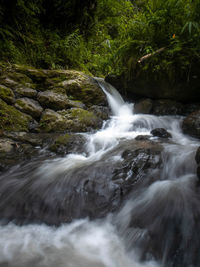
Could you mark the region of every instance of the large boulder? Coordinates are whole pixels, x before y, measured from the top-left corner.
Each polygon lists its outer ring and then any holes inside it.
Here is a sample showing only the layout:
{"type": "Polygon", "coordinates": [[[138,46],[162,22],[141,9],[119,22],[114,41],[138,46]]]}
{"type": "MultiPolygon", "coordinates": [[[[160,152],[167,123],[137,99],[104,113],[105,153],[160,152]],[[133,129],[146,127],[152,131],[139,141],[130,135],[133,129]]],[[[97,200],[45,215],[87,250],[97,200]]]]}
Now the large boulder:
{"type": "Polygon", "coordinates": [[[192,136],[193,137],[200,138],[200,110],[194,112],[189,115],[183,120],[182,127],[184,133],[192,136]]]}
{"type": "Polygon", "coordinates": [[[108,118],[106,107],[107,103],[105,95],[95,80],[82,72],[71,70],[44,70],[32,68],[21,65],[9,65],[5,63],[1,69],[0,78],[0,111],[1,113],[0,130],[13,131],[48,132],[64,132],[68,131],[77,132],[81,132],[96,129],[102,125],[102,119],[108,118]],[[43,109],[47,110],[42,113],[43,109]]]}
{"type": "Polygon", "coordinates": [[[0,98],[0,129],[6,130],[9,131],[29,131],[29,127],[32,120],[32,118],[28,115],[25,114],[18,110],[14,107],[10,105],[9,105],[2,100],[0,98]]]}
{"type": "Polygon", "coordinates": [[[40,103],[44,108],[48,108],[52,109],[56,111],[56,110],[60,110],[72,107],[72,106],[67,96],[62,94],[59,94],[49,90],[47,90],[47,91],[39,93],[37,98],[40,103]]]}
{"type": "Polygon", "coordinates": [[[180,70],[179,64],[173,71],[167,71],[162,70],[162,66],[160,64],[158,70],[158,63],[159,64],[157,60],[156,66],[151,59],[138,63],[134,66],[136,67],[128,73],[124,73],[119,76],[108,75],[105,80],[110,83],[114,86],[119,90],[123,89],[124,95],[129,95],[129,97],[136,98],[134,97],[157,99],[169,99],[173,100],[187,103],[194,102],[200,102],[200,85],[199,81],[200,75],[200,70],[199,63],[195,65],[190,64],[190,69],[186,70],[180,70]]]}
{"type": "Polygon", "coordinates": [[[15,97],[13,91],[9,88],[3,85],[0,85],[0,98],[5,101],[5,102],[9,104],[13,104],[15,101],[15,97]]]}
{"type": "Polygon", "coordinates": [[[184,114],[184,109],[185,109],[183,104],[176,101],[163,99],[159,99],[161,100],[157,100],[153,101],[152,109],[150,113],[156,115],[180,115],[184,114]]]}
{"type": "Polygon", "coordinates": [[[150,132],[153,136],[163,138],[172,138],[172,136],[166,129],[162,128],[156,128],[154,129],[150,132]]]}
{"type": "MultiPolygon", "coordinates": [[[[21,223],[40,222],[56,225],[72,221],[73,219],[85,217],[94,218],[99,218],[105,216],[110,212],[116,211],[127,197],[129,193],[135,190],[140,186],[146,185],[152,180],[159,179],[159,173],[154,172],[161,167],[162,163],[161,154],[163,148],[159,144],[146,141],[138,141],[130,140],[122,143],[116,148],[106,154],[99,160],[86,159],[84,156],[76,155],[61,159],[51,160],[44,162],[42,166],[40,161],[35,160],[31,164],[23,165],[9,173],[9,180],[6,174],[2,176],[0,182],[0,217],[5,221],[15,220],[16,223],[21,223]],[[16,187],[11,190],[9,185],[17,180],[16,187]],[[74,167],[68,168],[68,163],[74,160],[74,167]],[[123,160],[119,158],[120,153],[123,160]],[[23,178],[20,176],[23,172],[23,178]],[[26,188],[26,194],[23,193],[26,188]],[[151,174],[153,170],[153,177],[151,174]]],[[[67,142],[69,137],[63,136],[62,141],[67,142]]],[[[56,145],[60,142],[57,138],[56,145]]],[[[79,147],[79,142],[76,143],[79,147]]]]}
{"type": "Polygon", "coordinates": [[[96,129],[100,128],[102,124],[102,120],[99,118],[93,113],[89,111],[81,109],[82,108],[71,108],[73,109],[58,111],[59,112],[52,111],[54,110],[47,109],[43,112],[39,125],[39,129],[37,129],[41,132],[63,132],[67,131],[72,132],[84,132],[88,131],[92,129],[96,129]]]}
{"type": "Polygon", "coordinates": [[[39,118],[41,116],[43,109],[38,102],[32,99],[25,97],[24,98],[20,98],[16,100],[15,107],[21,111],[30,115],[34,118],[39,118]]]}

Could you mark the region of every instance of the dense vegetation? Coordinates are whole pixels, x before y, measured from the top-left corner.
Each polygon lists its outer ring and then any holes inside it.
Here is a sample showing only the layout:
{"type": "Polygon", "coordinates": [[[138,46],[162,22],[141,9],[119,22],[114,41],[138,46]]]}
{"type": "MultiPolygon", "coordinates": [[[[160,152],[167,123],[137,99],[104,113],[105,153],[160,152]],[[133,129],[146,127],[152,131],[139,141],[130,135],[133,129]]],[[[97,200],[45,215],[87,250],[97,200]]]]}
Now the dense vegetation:
{"type": "Polygon", "coordinates": [[[5,61],[17,63],[21,63],[43,68],[74,68],[88,71],[95,75],[105,75],[111,72],[120,73],[125,70],[133,71],[139,58],[147,54],[152,54],[160,48],[164,48],[162,52],[155,55],[146,67],[150,67],[154,71],[166,71],[171,72],[177,69],[190,71],[191,66],[199,62],[200,52],[200,0],[104,0],[69,0],[0,0],[0,58],[5,61]]]}

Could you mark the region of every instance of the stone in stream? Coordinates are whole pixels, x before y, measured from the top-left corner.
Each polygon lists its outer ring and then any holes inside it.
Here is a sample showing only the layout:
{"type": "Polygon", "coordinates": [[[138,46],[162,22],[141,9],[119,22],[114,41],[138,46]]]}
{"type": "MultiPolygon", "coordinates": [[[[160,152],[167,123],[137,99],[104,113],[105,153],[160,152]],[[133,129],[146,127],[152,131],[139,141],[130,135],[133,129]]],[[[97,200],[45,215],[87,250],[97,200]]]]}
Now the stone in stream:
{"type": "Polygon", "coordinates": [[[162,138],[172,138],[172,136],[168,131],[163,128],[156,128],[154,129],[150,132],[153,136],[154,136],[162,138]]]}
{"type": "Polygon", "coordinates": [[[200,138],[200,110],[194,112],[189,115],[183,120],[182,127],[184,133],[192,136],[193,137],[200,138]]]}
{"type": "MultiPolygon", "coordinates": [[[[74,167],[67,168],[69,163],[66,158],[47,161],[42,164],[40,160],[35,159],[30,163],[24,164],[18,168],[9,171],[9,180],[6,173],[1,176],[0,185],[0,217],[5,221],[14,221],[21,224],[28,223],[46,223],[52,225],[58,225],[62,223],[69,222],[74,219],[86,217],[93,218],[100,218],[105,216],[110,212],[118,210],[123,202],[128,196],[129,193],[151,182],[151,179],[155,179],[160,175],[155,171],[160,168],[162,164],[161,156],[162,148],[159,144],[146,141],[136,141],[131,140],[123,142],[117,147],[105,154],[101,160],[95,161],[84,161],[82,156],[78,155],[78,159],[74,159],[74,167]],[[122,160],[116,160],[112,159],[120,154],[122,154],[122,160]]],[[[68,161],[73,162],[73,157],[68,161]]]]}
{"type": "Polygon", "coordinates": [[[200,177],[200,147],[199,147],[196,152],[195,159],[195,160],[197,164],[197,175],[199,179],[200,177]]]}

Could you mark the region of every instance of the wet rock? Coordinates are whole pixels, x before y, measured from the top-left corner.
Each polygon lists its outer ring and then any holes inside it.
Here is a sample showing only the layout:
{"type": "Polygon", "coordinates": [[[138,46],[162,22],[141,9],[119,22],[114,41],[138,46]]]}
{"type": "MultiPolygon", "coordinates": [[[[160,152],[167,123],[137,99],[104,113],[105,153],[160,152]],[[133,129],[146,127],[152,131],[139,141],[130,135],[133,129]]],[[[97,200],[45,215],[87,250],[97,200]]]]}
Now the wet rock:
{"type": "Polygon", "coordinates": [[[193,137],[200,138],[200,110],[194,112],[189,115],[183,120],[182,127],[184,133],[192,136],[193,137]]]}
{"type": "Polygon", "coordinates": [[[20,87],[16,89],[15,92],[20,96],[32,98],[35,98],[37,95],[37,91],[31,88],[25,87],[20,87]]]}
{"type": "Polygon", "coordinates": [[[90,107],[89,110],[90,111],[92,111],[97,117],[103,119],[101,120],[105,120],[109,119],[110,113],[111,113],[108,107],[102,106],[100,106],[94,105],[90,107]]]}
{"type": "Polygon", "coordinates": [[[77,72],[77,78],[75,79],[66,80],[60,83],[59,85],[66,89],[66,93],[69,97],[70,96],[74,99],[76,99],[82,101],[86,106],[99,105],[103,105],[103,106],[107,105],[106,97],[105,96],[101,89],[95,81],[90,77],[83,74],[79,72],[77,72]]]}
{"type": "Polygon", "coordinates": [[[63,118],[68,120],[72,122],[71,125],[70,131],[75,132],[85,132],[93,129],[97,129],[101,128],[102,124],[102,120],[96,116],[93,112],[85,110],[78,108],[71,108],[71,109],[63,111],[59,111],[58,113],[63,116],[63,118]]]}
{"type": "Polygon", "coordinates": [[[135,140],[141,141],[148,140],[150,140],[148,139],[152,136],[148,135],[139,135],[137,136],[136,136],[135,140]]]}
{"type": "Polygon", "coordinates": [[[56,93],[52,91],[48,91],[47,89],[47,91],[39,93],[37,98],[41,105],[45,108],[47,108],[55,110],[55,111],[64,109],[72,107],[72,105],[68,99],[66,95],[56,93]]]}
{"type": "Polygon", "coordinates": [[[25,131],[27,132],[29,128],[29,125],[32,119],[30,116],[23,113],[18,110],[14,107],[5,103],[4,101],[0,99],[0,129],[10,131],[25,131]]]}
{"type": "Polygon", "coordinates": [[[43,113],[39,124],[38,130],[41,132],[56,132],[68,131],[66,130],[70,131],[71,126],[73,122],[65,118],[60,114],[50,109],[46,109],[43,113]]]}
{"type": "Polygon", "coordinates": [[[13,80],[8,77],[4,76],[6,77],[0,77],[0,83],[7,87],[12,88],[13,89],[17,87],[18,83],[17,82],[13,80]]]}
{"type": "Polygon", "coordinates": [[[73,153],[81,153],[84,151],[84,147],[86,140],[86,139],[83,135],[77,134],[64,134],[66,135],[61,135],[57,138],[56,138],[54,143],[51,145],[49,149],[57,154],[66,155],[64,154],[73,153]]]}
{"type": "Polygon", "coordinates": [[[3,137],[4,137],[14,140],[12,141],[16,141],[19,143],[27,143],[32,145],[33,146],[39,146],[42,148],[43,148],[53,143],[55,140],[60,134],[46,133],[36,133],[18,132],[10,132],[2,131],[4,132],[0,135],[3,137]]]}
{"type": "Polygon", "coordinates": [[[16,143],[11,140],[6,138],[0,138],[0,151],[1,155],[3,153],[9,153],[13,151],[13,145],[16,143]]]}
{"type": "Polygon", "coordinates": [[[150,58],[141,63],[137,62],[137,59],[135,59],[135,64],[132,65],[131,75],[129,75],[125,72],[119,76],[115,77],[106,77],[106,81],[110,82],[113,85],[119,90],[123,88],[123,94],[128,95],[134,99],[136,97],[134,96],[155,99],[169,99],[185,103],[194,102],[200,102],[200,95],[199,84],[200,70],[199,63],[196,62],[190,66],[190,72],[188,68],[184,71],[180,71],[180,69],[178,66],[171,72],[162,71],[162,67],[158,70],[155,71],[157,65],[157,61],[153,62],[150,58]]]}
{"type": "MultiPolygon", "coordinates": [[[[130,140],[124,142],[114,149],[105,154],[101,160],[95,161],[86,159],[80,156],[74,159],[72,155],[68,160],[67,158],[45,161],[43,167],[37,159],[30,164],[24,164],[10,172],[8,180],[6,174],[2,175],[0,182],[0,217],[6,221],[15,220],[16,223],[44,223],[56,225],[72,221],[73,219],[86,217],[93,218],[100,218],[105,216],[110,212],[116,211],[128,196],[128,194],[144,184],[148,184],[150,179],[156,179],[155,168],[159,169],[162,164],[161,156],[162,146],[157,144],[145,141],[136,141],[130,140]],[[17,180],[16,187],[11,189],[7,184],[17,180]],[[68,168],[68,162],[74,160],[75,168],[68,168]],[[7,198],[2,201],[2,197],[6,194],[7,198]],[[26,194],[23,193],[26,188],[26,194]],[[120,159],[119,154],[122,155],[120,159]]],[[[63,136],[61,141],[65,143],[65,137],[69,136],[63,136]]],[[[60,139],[56,139],[58,145],[60,139]]]]}
{"type": "Polygon", "coordinates": [[[196,152],[195,159],[197,164],[200,164],[200,147],[199,147],[196,152]]]}
{"type": "Polygon", "coordinates": [[[162,99],[153,102],[153,106],[151,112],[152,114],[157,115],[182,115],[184,112],[184,105],[178,102],[172,100],[168,100],[162,99]]]}
{"type": "Polygon", "coordinates": [[[45,110],[42,115],[39,125],[39,131],[42,132],[61,132],[65,131],[74,132],[84,132],[88,131],[92,129],[96,129],[100,128],[102,124],[102,120],[101,119],[96,117],[92,112],[78,108],[72,108],[72,109],[55,112],[55,111],[48,109],[45,110]]]}
{"type": "Polygon", "coordinates": [[[32,99],[24,97],[16,100],[15,107],[19,110],[30,115],[34,118],[38,119],[41,116],[43,109],[38,102],[32,99]]]}
{"type": "Polygon", "coordinates": [[[199,179],[200,177],[200,147],[199,147],[196,152],[195,159],[195,160],[197,164],[197,175],[199,179]]]}
{"type": "Polygon", "coordinates": [[[163,128],[155,128],[157,129],[153,129],[150,133],[154,136],[162,138],[172,138],[172,136],[168,131],[163,128]]]}
{"type": "Polygon", "coordinates": [[[9,104],[11,104],[15,102],[15,97],[13,91],[9,88],[5,86],[1,85],[0,86],[0,98],[4,101],[9,104]]]}
{"type": "Polygon", "coordinates": [[[151,110],[153,105],[153,101],[150,99],[143,99],[145,100],[141,100],[135,103],[134,108],[134,113],[138,114],[142,113],[140,114],[147,114],[151,113],[151,110]]]}

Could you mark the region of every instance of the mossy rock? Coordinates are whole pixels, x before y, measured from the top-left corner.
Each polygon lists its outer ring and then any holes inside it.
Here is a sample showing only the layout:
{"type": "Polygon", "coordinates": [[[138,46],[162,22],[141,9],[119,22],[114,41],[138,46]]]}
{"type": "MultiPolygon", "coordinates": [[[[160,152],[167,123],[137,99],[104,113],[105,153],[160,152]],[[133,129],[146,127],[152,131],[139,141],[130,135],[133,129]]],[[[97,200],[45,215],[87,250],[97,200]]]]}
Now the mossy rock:
{"type": "Polygon", "coordinates": [[[102,120],[96,117],[93,113],[86,110],[84,110],[80,108],[71,108],[73,109],[58,111],[59,112],[52,111],[54,110],[47,109],[43,112],[39,125],[38,131],[43,132],[67,132],[65,131],[72,132],[84,132],[88,131],[92,129],[96,129],[100,128],[102,124],[102,120]]]}
{"type": "Polygon", "coordinates": [[[87,131],[91,129],[96,129],[100,128],[102,124],[102,120],[99,118],[92,112],[78,108],[71,108],[70,110],[64,111],[59,111],[58,113],[62,115],[64,117],[68,119],[72,120],[73,124],[71,130],[73,132],[83,132],[87,131]]]}
{"type": "Polygon", "coordinates": [[[39,93],[37,98],[41,105],[45,108],[49,108],[55,110],[61,110],[67,108],[69,108],[73,106],[70,102],[66,95],[56,93],[52,91],[48,90],[47,91],[39,93]]]}
{"type": "Polygon", "coordinates": [[[70,131],[71,127],[73,124],[74,123],[70,120],[68,120],[63,116],[57,112],[54,111],[49,109],[46,109],[43,113],[40,121],[38,131],[41,132],[59,132],[70,131]]]}
{"type": "Polygon", "coordinates": [[[58,137],[53,144],[49,147],[50,151],[63,155],[67,154],[68,153],[79,153],[83,152],[83,148],[86,141],[85,137],[83,135],[77,134],[66,134],[58,137]]]}
{"type": "Polygon", "coordinates": [[[1,85],[0,86],[0,98],[6,102],[6,103],[10,104],[14,103],[15,99],[15,97],[13,91],[9,88],[5,86],[1,85]]]}
{"type": "Polygon", "coordinates": [[[6,75],[7,76],[4,75],[0,77],[0,83],[5,86],[10,88],[15,89],[18,85],[19,84],[15,81],[11,79],[6,75]]]}
{"type": "Polygon", "coordinates": [[[8,73],[8,77],[16,82],[17,82],[24,85],[28,83],[32,83],[33,82],[31,78],[30,78],[26,75],[22,73],[19,73],[15,71],[12,71],[8,73]]]}
{"type": "Polygon", "coordinates": [[[74,79],[66,80],[57,85],[65,88],[66,92],[66,94],[75,100],[81,100],[84,104],[88,106],[95,105],[106,105],[107,102],[104,94],[96,82],[90,77],[78,72],[78,76],[74,79]]]}
{"type": "Polygon", "coordinates": [[[28,132],[29,125],[32,119],[31,117],[21,112],[14,107],[10,105],[7,104],[7,103],[0,99],[0,129],[7,131],[23,131],[28,132]]]}
{"type": "Polygon", "coordinates": [[[37,95],[37,91],[31,88],[27,87],[20,87],[15,90],[17,91],[15,91],[18,96],[22,96],[26,97],[35,98],[37,95]]]}
{"type": "Polygon", "coordinates": [[[25,97],[16,100],[15,107],[21,111],[28,114],[37,119],[38,118],[41,116],[43,109],[38,102],[32,99],[25,97]]]}
{"type": "Polygon", "coordinates": [[[33,68],[28,66],[22,65],[14,65],[14,69],[18,72],[24,74],[30,78],[33,82],[45,82],[46,78],[46,75],[43,70],[33,68]]]}

